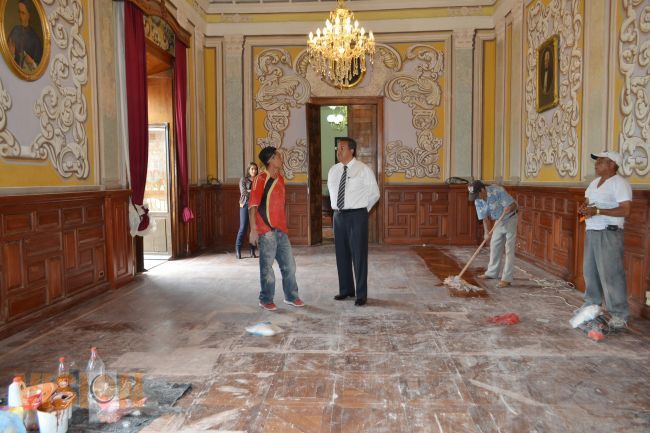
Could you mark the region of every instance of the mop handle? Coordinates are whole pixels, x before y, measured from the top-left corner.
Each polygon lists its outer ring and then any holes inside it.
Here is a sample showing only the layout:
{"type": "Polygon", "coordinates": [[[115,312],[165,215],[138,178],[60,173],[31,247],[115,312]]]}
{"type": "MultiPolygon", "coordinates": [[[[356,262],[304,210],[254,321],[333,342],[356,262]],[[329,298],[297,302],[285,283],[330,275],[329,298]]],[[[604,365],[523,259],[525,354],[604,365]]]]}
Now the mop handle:
{"type": "MultiPolygon", "coordinates": [[[[460,279],[479,252],[486,242],[487,241],[487,237],[484,237],[484,239],[470,259],[457,277],[460,279]]],[[[488,234],[488,237],[490,236],[496,227],[501,221],[506,213],[502,213],[502,214],[492,227],[488,234]]]]}

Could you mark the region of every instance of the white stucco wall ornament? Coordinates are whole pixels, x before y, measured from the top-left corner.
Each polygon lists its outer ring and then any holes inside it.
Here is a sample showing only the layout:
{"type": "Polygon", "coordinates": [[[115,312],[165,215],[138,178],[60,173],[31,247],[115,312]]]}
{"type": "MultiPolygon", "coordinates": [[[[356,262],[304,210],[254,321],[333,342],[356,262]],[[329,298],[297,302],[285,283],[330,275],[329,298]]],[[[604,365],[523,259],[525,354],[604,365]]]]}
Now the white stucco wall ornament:
{"type": "Polygon", "coordinates": [[[367,61],[366,64],[367,69],[364,77],[360,83],[354,87],[350,88],[340,89],[327,82],[320,73],[317,72],[310,66],[308,50],[304,50],[297,56],[294,68],[297,74],[303,77],[309,82],[311,89],[311,96],[318,97],[331,97],[382,96],[385,84],[394,74],[402,68],[402,62],[399,53],[393,48],[385,44],[378,44],[376,46],[376,53],[373,62],[367,61]]]}
{"type": "Polygon", "coordinates": [[[621,170],[627,176],[635,174],[639,176],[646,176],[650,171],[650,56],[650,5],[642,0],[622,0],[622,8],[625,14],[621,28],[618,44],[618,65],[620,73],[624,76],[624,84],[618,102],[623,119],[619,136],[619,148],[623,158],[621,170]]]}
{"type": "Polygon", "coordinates": [[[294,74],[292,67],[291,56],[285,49],[274,49],[264,50],[256,59],[255,72],[260,83],[260,87],[255,97],[256,108],[263,109],[267,113],[263,124],[268,132],[267,137],[258,139],[257,144],[261,147],[274,146],[282,153],[284,162],[284,174],[287,179],[293,179],[297,173],[307,173],[307,150],[306,139],[302,138],[298,139],[293,147],[284,146],[283,140],[285,131],[289,127],[290,113],[290,108],[300,108],[306,103],[310,95],[310,87],[308,82],[301,76],[294,74]]]}
{"type": "Polygon", "coordinates": [[[11,107],[11,99],[0,82],[0,156],[27,159],[49,160],[63,178],[76,177],[82,179],[89,177],[88,144],[85,122],[88,118],[87,102],[82,90],[88,79],[88,62],[86,44],[81,34],[84,11],[80,0],[42,0],[47,5],[56,7],[48,9],[48,21],[51,27],[52,42],[61,50],[50,60],[49,71],[51,83],[43,88],[33,108],[33,112],[40,121],[41,131],[29,147],[20,145],[11,132],[6,129],[6,113],[11,107]]]}
{"type": "Polygon", "coordinates": [[[437,112],[442,100],[442,90],[438,82],[444,73],[444,55],[431,46],[423,45],[414,45],[408,49],[405,62],[418,62],[414,72],[396,74],[385,86],[385,94],[391,101],[398,101],[409,106],[412,112],[412,125],[416,131],[417,142],[415,147],[404,144],[400,139],[387,143],[385,165],[385,172],[388,177],[396,173],[404,173],[406,178],[439,178],[441,173],[438,152],[444,143],[442,138],[433,136],[433,130],[438,123],[437,112]]]}
{"type": "Polygon", "coordinates": [[[553,165],[561,177],[576,176],[578,172],[578,134],[577,129],[581,115],[578,96],[583,84],[583,56],[579,43],[583,27],[583,17],[580,13],[580,0],[552,0],[547,8],[540,0],[529,9],[527,20],[527,35],[525,99],[525,107],[527,114],[525,129],[526,150],[525,157],[525,174],[529,177],[537,177],[543,165],[553,165]],[[550,37],[555,34],[559,35],[559,105],[542,113],[536,112],[537,78],[537,48],[550,37]]]}

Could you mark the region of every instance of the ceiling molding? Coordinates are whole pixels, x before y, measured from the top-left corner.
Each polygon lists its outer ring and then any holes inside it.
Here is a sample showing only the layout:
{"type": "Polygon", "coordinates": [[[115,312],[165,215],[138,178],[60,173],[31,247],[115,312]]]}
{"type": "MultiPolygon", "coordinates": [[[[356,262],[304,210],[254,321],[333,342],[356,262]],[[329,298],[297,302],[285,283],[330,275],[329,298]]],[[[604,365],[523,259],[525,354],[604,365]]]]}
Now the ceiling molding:
{"type": "MultiPolygon", "coordinates": [[[[248,14],[273,13],[320,12],[329,11],[335,8],[336,4],[333,0],[305,1],[295,0],[275,1],[271,3],[264,3],[264,0],[258,0],[254,3],[248,2],[242,3],[238,0],[227,0],[227,3],[214,0],[184,0],[198,5],[208,14],[248,14]]],[[[396,4],[395,0],[348,0],[345,5],[354,12],[359,11],[366,11],[435,8],[455,8],[485,6],[493,6],[502,0],[402,0],[396,4]]]]}
{"type": "MultiPolygon", "coordinates": [[[[375,33],[375,37],[378,41],[385,35],[396,33],[429,32],[433,29],[450,30],[471,28],[478,29],[494,29],[494,21],[492,17],[456,17],[430,18],[403,20],[381,20],[364,23],[375,33]]],[[[211,23],[206,25],[206,37],[222,36],[230,34],[240,34],[254,36],[281,35],[301,35],[305,37],[309,32],[314,30],[314,24],[310,22],[292,22],[290,27],[285,23],[211,23]]]]}

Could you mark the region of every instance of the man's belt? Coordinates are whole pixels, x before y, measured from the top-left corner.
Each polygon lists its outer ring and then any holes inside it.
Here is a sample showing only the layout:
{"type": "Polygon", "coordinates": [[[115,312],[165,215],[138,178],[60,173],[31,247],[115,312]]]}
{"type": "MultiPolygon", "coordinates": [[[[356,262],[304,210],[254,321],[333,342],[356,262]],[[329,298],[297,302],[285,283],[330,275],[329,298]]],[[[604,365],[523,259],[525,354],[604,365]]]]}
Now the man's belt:
{"type": "Polygon", "coordinates": [[[349,213],[363,211],[368,210],[365,208],[356,208],[354,209],[349,209],[335,210],[335,212],[345,213],[349,213]]]}

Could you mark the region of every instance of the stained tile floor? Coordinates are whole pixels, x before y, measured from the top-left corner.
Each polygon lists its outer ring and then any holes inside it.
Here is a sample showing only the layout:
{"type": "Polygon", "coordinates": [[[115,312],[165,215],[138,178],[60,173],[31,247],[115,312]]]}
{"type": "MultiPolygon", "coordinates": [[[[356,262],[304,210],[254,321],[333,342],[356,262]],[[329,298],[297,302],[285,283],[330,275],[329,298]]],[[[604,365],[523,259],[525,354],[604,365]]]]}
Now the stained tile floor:
{"type": "MultiPolygon", "coordinates": [[[[276,298],[278,312],[263,311],[256,305],[259,287],[257,259],[236,260],[233,253],[213,253],[182,261],[171,261],[153,268],[130,285],[73,308],[61,316],[0,341],[0,380],[7,385],[16,372],[54,372],[59,356],[66,356],[78,368],[84,368],[90,346],[97,346],[110,371],[143,373],[145,377],[192,383],[192,391],[177,403],[182,410],[161,416],[142,432],[386,433],[465,432],[650,432],[650,324],[642,319],[631,322],[631,331],[596,343],[568,325],[574,307],[580,305],[581,294],[538,268],[517,259],[514,286],[498,290],[491,281],[484,284],[490,295],[487,299],[451,298],[439,278],[427,268],[422,248],[371,246],[369,266],[369,303],[356,308],[352,300],[336,301],[337,280],[333,245],[295,248],[300,295],[308,306],[300,309],[283,304],[278,272],[276,298]],[[247,336],[244,327],[262,321],[270,321],[285,331],[272,337],[247,336]],[[486,317],[516,311],[522,322],[512,326],[491,325],[486,317]]],[[[462,264],[472,255],[472,247],[448,247],[442,251],[462,264]]],[[[487,253],[481,254],[471,272],[486,266],[487,253]]]]}

